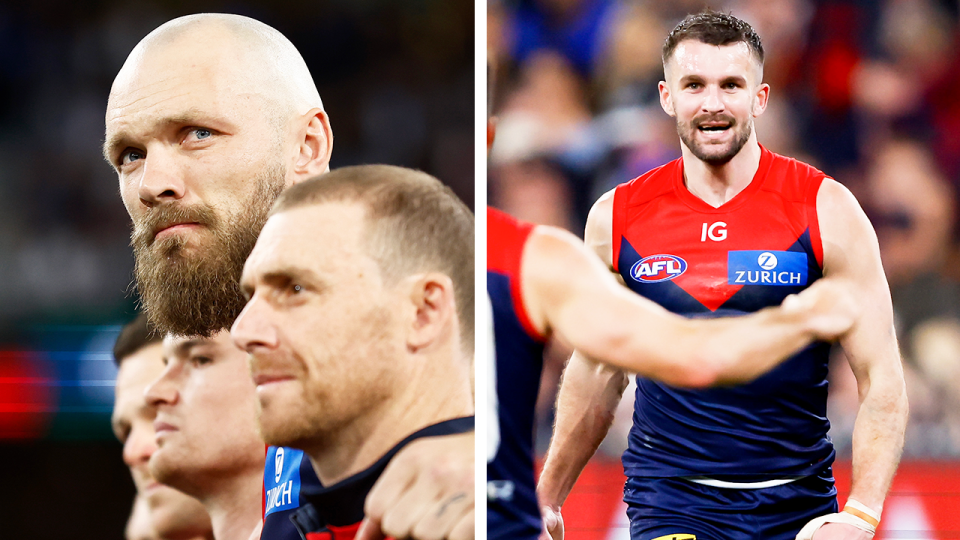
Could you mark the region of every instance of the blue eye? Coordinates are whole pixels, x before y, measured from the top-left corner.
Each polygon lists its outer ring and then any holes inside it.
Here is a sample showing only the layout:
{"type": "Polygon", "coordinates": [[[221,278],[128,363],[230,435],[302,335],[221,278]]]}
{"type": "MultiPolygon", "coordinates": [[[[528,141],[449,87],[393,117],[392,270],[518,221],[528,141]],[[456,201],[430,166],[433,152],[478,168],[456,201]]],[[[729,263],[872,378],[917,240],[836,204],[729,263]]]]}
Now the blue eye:
{"type": "Polygon", "coordinates": [[[134,161],[142,159],[146,156],[140,151],[131,149],[123,152],[120,157],[120,164],[123,165],[128,164],[134,161]]]}
{"type": "Polygon", "coordinates": [[[193,131],[198,139],[203,139],[208,138],[213,135],[210,130],[202,128],[198,128],[193,131]]]}

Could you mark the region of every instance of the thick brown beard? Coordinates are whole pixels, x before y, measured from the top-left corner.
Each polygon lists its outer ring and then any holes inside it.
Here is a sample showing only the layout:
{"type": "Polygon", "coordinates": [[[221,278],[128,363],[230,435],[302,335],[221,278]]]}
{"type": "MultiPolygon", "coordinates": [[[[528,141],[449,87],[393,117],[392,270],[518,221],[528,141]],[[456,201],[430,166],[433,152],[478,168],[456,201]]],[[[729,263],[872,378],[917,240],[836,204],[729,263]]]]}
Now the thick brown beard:
{"type": "Polygon", "coordinates": [[[197,207],[159,206],[152,208],[148,217],[135,225],[130,241],[134,249],[136,285],[143,309],[152,323],[162,332],[180,335],[194,335],[208,337],[220,330],[229,329],[245,305],[239,284],[244,264],[254,246],[272,205],[284,188],[284,170],[279,167],[273,167],[257,178],[257,190],[231,219],[224,219],[207,206],[197,207]],[[184,253],[184,241],[180,236],[155,240],[153,232],[157,224],[183,221],[198,222],[209,234],[204,245],[194,249],[195,253],[184,253]]]}

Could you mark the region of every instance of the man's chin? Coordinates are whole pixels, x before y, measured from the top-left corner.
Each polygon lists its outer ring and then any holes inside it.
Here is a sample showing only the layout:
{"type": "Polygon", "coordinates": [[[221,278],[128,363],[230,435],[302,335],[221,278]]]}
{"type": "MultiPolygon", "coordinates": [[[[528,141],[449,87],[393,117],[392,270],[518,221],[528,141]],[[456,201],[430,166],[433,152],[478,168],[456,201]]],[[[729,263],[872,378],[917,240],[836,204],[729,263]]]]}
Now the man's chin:
{"type": "MultiPolygon", "coordinates": [[[[186,477],[185,468],[186,463],[182,459],[178,459],[173,453],[167,444],[155,451],[150,460],[149,467],[151,476],[164,487],[180,491],[186,491],[183,485],[183,481],[186,477]]],[[[161,501],[166,490],[158,488],[157,493],[161,501]]]]}
{"type": "Polygon", "coordinates": [[[150,249],[154,251],[154,257],[160,259],[170,262],[179,263],[193,262],[204,254],[203,243],[200,239],[193,238],[182,241],[170,241],[156,242],[150,249]]]}
{"type": "MultiPolygon", "coordinates": [[[[258,424],[258,429],[261,437],[267,445],[274,446],[281,446],[295,448],[301,448],[303,444],[304,439],[301,432],[291,422],[291,418],[280,418],[270,415],[264,415],[261,413],[258,424]]],[[[295,408],[290,411],[298,411],[295,408]]]]}
{"type": "Polygon", "coordinates": [[[736,147],[735,141],[728,141],[721,143],[710,143],[706,144],[698,142],[687,146],[697,159],[711,165],[721,165],[728,162],[739,153],[740,148],[736,147]]]}

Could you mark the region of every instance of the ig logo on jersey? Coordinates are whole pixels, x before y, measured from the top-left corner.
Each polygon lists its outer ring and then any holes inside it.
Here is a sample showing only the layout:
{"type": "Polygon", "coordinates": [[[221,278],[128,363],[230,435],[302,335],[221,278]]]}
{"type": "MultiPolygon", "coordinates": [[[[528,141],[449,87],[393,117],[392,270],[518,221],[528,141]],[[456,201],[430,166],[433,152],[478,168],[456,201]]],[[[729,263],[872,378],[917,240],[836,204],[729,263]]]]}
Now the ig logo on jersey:
{"type": "Polygon", "coordinates": [[[630,276],[635,280],[642,283],[655,283],[672,280],[684,273],[687,268],[687,263],[681,258],[676,256],[664,254],[659,254],[646,257],[634,264],[630,271],[630,276]]]}

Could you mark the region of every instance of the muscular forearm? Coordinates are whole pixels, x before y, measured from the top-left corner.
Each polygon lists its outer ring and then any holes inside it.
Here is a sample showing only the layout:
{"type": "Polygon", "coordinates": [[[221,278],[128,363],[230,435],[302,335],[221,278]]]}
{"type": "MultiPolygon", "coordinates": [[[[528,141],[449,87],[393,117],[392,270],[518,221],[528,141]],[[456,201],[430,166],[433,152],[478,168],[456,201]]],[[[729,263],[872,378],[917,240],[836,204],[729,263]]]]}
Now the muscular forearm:
{"type": "Polygon", "coordinates": [[[734,384],[751,380],[764,373],[784,359],[812,342],[815,336],[809,329],[806,322],[809,317],[806,313],[785,312],[784,310],[770,308],[749,316],[738,319],[718,321],[720,328],[702,334],[702,349],[697,356],[703,356],[700,368],[709,367],[715,374],[715,384],[734,384]]]}
{"type": "Polygon", "coordinates": [[[857,500],[875,510],[880,511],[898,465],[904,441],[904,434],[908,413],[908,408],[902,376],[892,374],[889,381],[873,381],[860,405],[853,433],[853,467],[850,497],[857,500]]]}
{"type": "Polygon", "coordinates": [[[538,485],[538,494],[541,504],[556,507],[562,505],[587,462],[592,456],[612,424],[614,414],[627,382],[626,374],[618,370],[590,361],[575,352],[565,370],[558,397],[556,422],[552,439],[538,485]]]}

